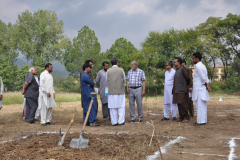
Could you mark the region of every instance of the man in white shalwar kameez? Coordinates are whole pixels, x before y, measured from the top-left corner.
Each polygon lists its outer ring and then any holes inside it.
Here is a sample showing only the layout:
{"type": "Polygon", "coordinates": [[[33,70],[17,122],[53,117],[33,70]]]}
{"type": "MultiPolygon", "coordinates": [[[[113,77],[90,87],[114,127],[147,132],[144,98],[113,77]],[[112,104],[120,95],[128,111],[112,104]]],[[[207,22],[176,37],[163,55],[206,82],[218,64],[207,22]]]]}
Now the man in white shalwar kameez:
{"type": "Polygon", "coordinates": [[[204,64],[201,62],[202,56],[199,52],[197,52],[193,54],[193,61],[195,65],[196,63],[193,81],[192,100],[196,102],[195,103],[197,111],[197,122],[193,124],[196,126],[199,125],[205,125],[207,122],[207,102],[209,99],[209,93],[207,92],[211,92],[211,88],[209,86],[209,80],[207,74],[207,70],[204,64]]]}
{"type": "Polygon", "coordinates": [[[169,120],[169,114],[171,110],[172,117],[173,119],[171,120],[176,121],[177,119],[177,105],[172,103],[173,101],[173,96],[172,92],[174,81],[175,72],[177,72],[171,67],[173,67],[173,63],[172,61],[168,61],[167,63],[166,61],[166,67],[167,71],[165,73],[164,91],[164,117],[161,121],[169,120]]]}
{"type": "Polygon", "coordinates": [[[53,85],[53,78],[51,73],[53,68],[52,64],[51,63],[47,63],[45,66],[45,71],[42,72],[40,76],[40,80],[39,97],[39,106],[41,118],[41,124],[42,126],[51,125],[55,125],[53,124],[55,123],[51,122],[52,116],[52,108],[56,107],[55,98],[55,93],[53,85]]]}
{"type": "Polygon", "coordinates": [[[4,88],[3,83],[1,76],[0,77],[0,111],[2,109],[3,105],[3,92],[4,88]]]}
{"type": "Polygon", "coordinates": [[[110,110],[110,112],[111,122],[113,126],[120,125],[124,125],[125,123],[125,87],[124,85],[126,82],[125,74],[123,69],[118,67],[119,65],[118,59],[116,58],[112,58],[111,62],[113,66],[111,67],[113,68],[108,69],[107,73],[108,87],[108,107],[110,110]]]}

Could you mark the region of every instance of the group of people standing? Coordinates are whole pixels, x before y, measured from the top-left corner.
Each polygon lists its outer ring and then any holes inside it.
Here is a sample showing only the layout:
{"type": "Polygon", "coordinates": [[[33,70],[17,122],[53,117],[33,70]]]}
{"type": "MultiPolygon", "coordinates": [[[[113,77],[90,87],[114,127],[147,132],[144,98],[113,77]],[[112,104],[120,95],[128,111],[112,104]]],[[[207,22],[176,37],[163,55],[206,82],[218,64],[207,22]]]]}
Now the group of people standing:
{"type": "Polygon", "coordinates": [[[173,62],[171,61],[166,62],[166,67],[167,71],[165,72],[164,95],[164,118],[161,120],[164,121],[169,120],[169,115],[170,111],[173,119],[173,121],[185,123],[189,122],[190,118],[193,118],[194,114],[193,101],[195,101],[197,112],[197,122],[193,125],[205,125],[207,122],[207,105],[206,103],[209,99],[209,92],[212,90],[209,86],[209,80],[207,76],[207,70],[204,64],[201,62],[202,56],[199,52],[193,54],[192,60],[194,64],[196,64],[195,68],[194,77],[192,77],[192,70],[186,66],[186,61],[181,59],[180,57],[175,57],[173,62]],[[177,108],[179,112],[179,117],[177,120],[177,108]],[[176,71],[172,68],[174,64],[176,71]]]}
{"type": "Polygon", "coordinates": [[[22,94],[23,94],[25,99],[24,102],[24,116],[25,122],[30,123],[30,124],[35,123],[37,116],[36,116],[38,112],[40,112],[41,120],[41,125],[44,126],[51,125],[55,125],[53,124],[55,123],[51,122],[52,116],[52,107],[56,107],[55,98],[55,93],[53,85],[53,78],[51,73],[53,69],[53,67],[51,63],[47,63],[45,66],[45,71],[43,71],[40,75],[40,83],[37,78],[38,70],[36,67],[31,67],[25,79],[25,81],[23,85],[23,89],[22,94]]]}
{"type": "MultiPolygon", "coordinates": [[[[121,125],[125,125],[125,83],[127,86],[127,91],[129,94],[129,103],[131,122],[135,122],[137,120],[135,112],[135,102],[136,100],[138,111],[138,121],[142,123],[143,113],[142,102],[142,98],[145,94],[145,80],[146,80],[144,71],[138,68],[138,64],[135,60],[131,64],[131,69],[128,73],[126,78],[125,73],[123,69],[119,67],[119,62],[117,58],[112,58],[111,61],[112,66],[113,67],[109,68],[109,62],[103,62],[103,69],[98,72],[96,79],[96,83],[99,87],[100,94],[102,105],[102,110],[103,118],[109,118],[113,126],[121,125]]],[[[81,86],[83,110],[83,118],[86,114],[91,100],[90,92],[94,92],[94,88],[95,82],[93,81],[93,77],[91,77],[91,71],[93,64],[92,60],[88,60],[83,66],[83,71],[80,75],[80,80],[81,86]]],[[[100,126],[96,122],[97,110],[98,110],[96,97],[94,100],[92,109],[91,109],[87,125],[92,126],[100,126]]]]}

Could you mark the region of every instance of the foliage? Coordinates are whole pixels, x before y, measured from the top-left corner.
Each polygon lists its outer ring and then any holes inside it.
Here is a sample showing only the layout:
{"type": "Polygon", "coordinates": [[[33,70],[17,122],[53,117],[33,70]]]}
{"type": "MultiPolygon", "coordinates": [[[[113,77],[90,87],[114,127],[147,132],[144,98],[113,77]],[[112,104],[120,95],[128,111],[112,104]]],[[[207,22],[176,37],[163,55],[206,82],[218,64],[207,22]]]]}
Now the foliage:
{"type": "Polygon", "coordinates": [[[28,65],[23,65],[22,67],[17,69],[15,85],[15,90],[22,90],[23,86],[24,81],[25,83],[25,78],[29,71],[30,66],[28,65]]]}
{"type": "Polygon", "coordinates": [[[62,89],[66,90],[64,91],[73,92],[80,92],[80,85],[79,81],[77,81],[74,77],[70,76],[67,76],[66,78],[61,84],[62,89]]]}
{"type": "Polygon", "coordinates": [[[36,12],[31,12],[27,10],[19,15],[18,14],[18,19],[16,23],[18,31],[18,35],[19,41],[18,40],[19,49],[24,56],[25,56],[27,60],[32,60],[32,65],[44,67],[44,65],[48,62],[56,60],[60,60],[64,51],[66,44],[67,46],[68,39],[63,34],[63,22],[57,18],[57,14],[48,10],[40,10],[40,9],[36,12]]]}
{"type": "MultiPolygon", "coordinates": [[[[89,59],[94,61],[94,65],[98,66],[98,62],[99,64],[101,62],[97,60],[100,56],[101,58],[100,53],[101,47],[97,37],[95,36],[95,32],[88,27],[89,26],[85,26],[79,31],[78,32],[78,36],[74,38],[72,43],[69,41],[67,46],[66,51],[63,57],[63,62],[65,66],[67,71],[74,77],[79,77],[79,75],[82,69],[82,67],[86,60],[90,60],[89,59]]],[[[96,75],[97,71],[93,67],[92,73],[96,75]]]]}

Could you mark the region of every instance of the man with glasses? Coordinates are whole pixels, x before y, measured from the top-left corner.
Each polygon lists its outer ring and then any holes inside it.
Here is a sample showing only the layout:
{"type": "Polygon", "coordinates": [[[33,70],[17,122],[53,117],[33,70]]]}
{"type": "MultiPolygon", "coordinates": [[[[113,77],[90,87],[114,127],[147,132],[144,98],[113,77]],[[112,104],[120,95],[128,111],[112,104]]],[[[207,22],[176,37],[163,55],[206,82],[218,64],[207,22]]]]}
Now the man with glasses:
{"type": "Polygon", "coordinates": [[[132,61],[131,64],[131,70],[128,71],[127,80],[127,91],[129,94],[129,101],[130,115],[131,121],[129,122],[134,122],[136,121],[135,108],[135,100],[136,100],[138,112],[138,121],[141,122],[142,122],[143,115],[142,98],[145,94],[145,80],[146,80],[144,71],[139,68],[138,67],[138,62],[136,61],[132,61]]]}
{"type": "Polygon", "coordinates": [[[164,91],[164,117],[161,121],[169,120],[169,113],[171,112],[173,119],[171,120],[176,121],[177,119],[177,105],[172,103],[173,101],[173,97],[172,92],[174,80],[175,72],[176,72],[173,68],[173,62],[171,61],[167,61],[165,67],[168,70],[165,73],[164,91]]]}
{"type": "Polygon", "coordinates": [[[176,68],[176,72],[174,77],[173,96],[173,103],[175,103],[178,105],[179,117],[179,119],[175,121],[185,123],[189,122],[190,117],[188,112],[189,98],[188,92],[189,92],[188,86],[190,82],[190,79],[187,71],[182,65],[182,59],[179,57],[175,57],[174,61],[174,65],[176,68]]]}

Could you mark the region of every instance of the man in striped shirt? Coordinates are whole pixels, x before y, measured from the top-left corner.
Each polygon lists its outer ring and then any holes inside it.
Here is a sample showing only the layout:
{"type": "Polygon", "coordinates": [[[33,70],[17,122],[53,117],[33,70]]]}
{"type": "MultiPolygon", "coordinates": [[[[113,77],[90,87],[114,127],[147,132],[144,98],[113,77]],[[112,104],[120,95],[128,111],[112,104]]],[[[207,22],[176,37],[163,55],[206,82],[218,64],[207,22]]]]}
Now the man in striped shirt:
{"type": "Polygon", "coordinates": [[[145,80],[146,80],[144,71],[138,68],[138,62],[136,61],[132,61],[131,63],[131,67],[132,69],[128,71],[127,80],[127,91],[129,95],[129,104],[130,112],[131,122],[135,122],[136,121],[135,108],[135,100],[136,100],[138,111],[138,118],[139,122],[142,122],[143,115],[142,98],[145,94],[145,80]]]}

